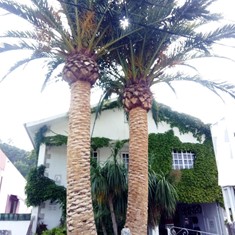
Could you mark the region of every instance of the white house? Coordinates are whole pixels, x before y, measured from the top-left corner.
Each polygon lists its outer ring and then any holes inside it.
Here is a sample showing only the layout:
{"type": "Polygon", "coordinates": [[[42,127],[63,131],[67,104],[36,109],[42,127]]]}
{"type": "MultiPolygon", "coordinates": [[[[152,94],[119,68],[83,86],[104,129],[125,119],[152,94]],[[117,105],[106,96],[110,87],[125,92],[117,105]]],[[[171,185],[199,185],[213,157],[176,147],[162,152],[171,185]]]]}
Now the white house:
{"type": "MultiPolygon", "coordinates": [[[[114,140],[121,140],[129,138],[129,131],[128,122],[122,109],[114,108],[104,110],[96,122],[95,128],[93,133],[93,137],[105,137],[114,140]]],[[[46,167],[45,175],[52,179],[58,184],[66,186],[66,145],[56,146],[46,146],[45,144],[41,144],[38,159],[38,165],[44,164],[46,167]]],[[[193,217],[197,216],[200,229],[215,234],[225,234],[224,223],[221,208],[215,203],[201,203],[200,205],[196,204],[191,206],[192,211],[194,207],[198,209],[193,211],[193,217]]],[[[46,125],[49,131],[46,132],[45,136],[53,136],[58,134],[67,136],[68,132],[68,114],[64,113],[56,116],[41,120],[25,124],[26,131],[35,146],[34,138],[40,129],[41,128],[46,125]]],[[[47,228],[50,229],[59,225],[61,216],[61,211],[58,205],[46,201],[44,204],[39,207],[33,209],[32,215],[36,217],[33,229],[34,232],[36,229],[37,223],[42,222],[47,225],[47,228]]],[[[176,127],[172,127],[166,122],[162,121],[156,126],[153,120],[150,112],[148,113],[148,125],[149,133],[164,133],[170,130],[173,130],[175,136],[177,136],[182,143],[202,143],[204,139],[202,135],[201,140],[197,139],[191,132],[183,133],[176,127]]],[[[176,169],[192,168],[193,166],[194,156],[190,153],[176,153],[172,154],[172,157],[175,157],[176,169]],[[179,155],[183,158],[186,157],[182,164],[176,159],[179,155]]],[[[95,157],[101,162],[106,160],[110,155],[110,149],[102,148],[95,151],[95,157]]],[[[128,161],[128,147],[126,144],[121,151],[120,156],[124,161],[128,161]]],[[[180,221],[184,220],[185,215],[181,212],[180,217],[180,221]]],[[[92,116],[91,125],[93,125],[95,115],[93,112],[92,116]]]]}
{"type": "Polygon", "coordinates": [[[26,183],[25,179],[16,168],[3,152],[0,149],[0,235],[4,230],[6,234],[17,235],[26,235],[30,222],[31,214],[31,208],[27,207],[25,202],[26,196],[24,191],[26,183]]]}
{"type": "Polygon", "coordinates": [[[226,218],[229,223],[234,223],[235,221],[235,169],[235,124],[234,119],[235,121],[235,115],[229,114],[217,122],[211,125],[211,130],[212,136],[218,171],[218,182],[222,189],[224,200],[224,204],[226,212],[226,218]]]}

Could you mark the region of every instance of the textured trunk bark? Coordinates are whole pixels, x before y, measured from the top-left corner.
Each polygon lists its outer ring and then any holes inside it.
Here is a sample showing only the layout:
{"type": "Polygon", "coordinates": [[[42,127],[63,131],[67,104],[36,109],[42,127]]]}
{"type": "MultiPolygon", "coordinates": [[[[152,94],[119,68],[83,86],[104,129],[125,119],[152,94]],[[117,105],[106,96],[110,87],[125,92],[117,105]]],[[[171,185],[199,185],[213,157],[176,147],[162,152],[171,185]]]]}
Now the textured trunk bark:
{"type": "Polygon", "coordinates": [[[109,197],[108,200],[108,202],[110,210],[112,222],[114,235],[118,235],[118,230],[117,225],[116,218],[114,210],[112,197],[109,197]]]}
{"type": "Polygon", "coordinates": [[[131,235],[147,235],[147,222],[148,194],[148,132],[147,111],[141,107],[137,107],[130,110],[129,115],[130,131],[129,154],[129,161],[128,184],[128,205],[127,210],[126,227],[130,228],[131,235]]]}
{"type": "Polygon", "coordinates": [[[90,175],[90,118],[91,114],[90,109],[90,92],[91,86],[89,82],[83,81],[78,81],[71,84],[71,99],[69,115],[69,128],[67,152],[67,225],[68,235],[92,235],[96,234],[96,229],[95,225],[92,205],[90,175]]]}

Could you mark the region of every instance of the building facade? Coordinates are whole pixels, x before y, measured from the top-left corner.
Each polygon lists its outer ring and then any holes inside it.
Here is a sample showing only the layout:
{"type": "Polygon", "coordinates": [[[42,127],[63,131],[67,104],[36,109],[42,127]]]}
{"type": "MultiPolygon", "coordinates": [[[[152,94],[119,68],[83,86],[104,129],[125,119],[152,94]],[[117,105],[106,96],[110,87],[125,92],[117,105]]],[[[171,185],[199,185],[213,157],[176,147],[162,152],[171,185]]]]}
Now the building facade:
{"type": "MultiPolygon", "coordinates": [[[[168,152],[166,157],[162,155],[163,159],[169,157],[168,165],[160,164],[156,164],[156,168],[167,169],[171,168],[182,171],[182,179],[188,182],[188,172],[192,172],[193,179],[197,179],[200,171],[203,183],[197,184],[193,182],[188,185],[182,182],[178,190],[181,197],[177,209],[177,215],[174,221],[175,225],[184,227],[186,218],[193,222],[191,219],[197,217],[197,225],[201,230],[217,234],[225,234],[222,210],[217,202],[217,198],[203,196],[202,194],[209,195],[220,194],[213,183],[211,189],[207,184],[207,175],[213,174],[213,178],[216,178],[213,182],[217,183],[217,171],[213,168],[210,172],[210,167],[215,165],[213,152],[209,152],[211,157],[207,157],[206,154],[201,154],[200,146],[206,141],[209,130],[205,125],[195,118],[175,113],[174,120],[171,120],[174,112],[162,106],[159,113],[159,121],[157,126],[153,119],[150,111],[148,115],[148,131],[151,133],[150,138],[158,138],[156,142],[163,141],[164,146],[169,146],[168,152]],[[201,170],[199,158],[209,159],[210,164],[201,170]],[[176,145],[170,145],[167,141],[170,141],[176,145]],[[215,187],[217,191],[213,191],[215,187]],[[192,189],[191,193],[188,191],[192,189]]],[[[96,121],[92,137],[96,137],[107,138],[111,140],[124,140],[129,138],[129,130],[128,121],[123,110],[118,108],[107,108],[96,121]]],[[[45,165],[46,169],[45,174],[59,185],[66,186],[66,143],[57,146],[49,145],[42,143],[40,146],[38,158],[38,165],[45,165]]],[[[66,113],[54,117],[26,124],[25,126],[29,136],[36,147],[35,136],[42,127],[47,126],[48,131],[45,133],[45,137],[52,137],[58,135],[67,136],[68,130],[68,115],[66,113]]],[[[33,209],[32,215],[36,218],[33,229],[36,230],[37,223],[42,223],[46,224],[48,229],[58,226],[60,224],[61,210],[58,205],[47,201],[40,206],[33,209]]],[[[102,147],[97,149],[93,149],[93,157],[100,163],[105,162],[107,158],[111,155],[111,149],[108,147],[102,147]]],[[[120,151],[119,156],[128,168],[128,142],[120,151]]],[[[91,126],[94,122],[95,114],[92,115],[91,126]]],[[[153,154],[158,152],[150,148],[153,154]]],[[[156,159],[161,155],[162,154],[156,154],[156,159]]],[[[203,149],[209,149],[205,145],[203,149]]],[[[158,233],[153,231],[152,234],[158,233]]]]}

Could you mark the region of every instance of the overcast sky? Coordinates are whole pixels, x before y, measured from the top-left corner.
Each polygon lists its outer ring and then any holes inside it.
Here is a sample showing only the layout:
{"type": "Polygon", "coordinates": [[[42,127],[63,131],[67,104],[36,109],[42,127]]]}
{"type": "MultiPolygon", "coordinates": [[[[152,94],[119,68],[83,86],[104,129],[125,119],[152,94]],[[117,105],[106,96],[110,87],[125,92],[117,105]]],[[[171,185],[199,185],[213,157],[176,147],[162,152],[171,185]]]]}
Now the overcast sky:
{"type": "MultiPolygon", "coordinates": [[[[12,74],[0,84],[0,140],[10,143],[16,146],[27,150],[31,150],[32,146],[23,125],[24,123],[39,120],[43,118],[63,113],[68,111],[69,103],[69,90],[68,85],[64,82],[59,82],[48,85],[45,90],[41,93],[41,89],[44,79],[44,75],[45,71],[36,63],[32,63],[12,74]]],[[[226,105],[217,97],[204,89],[192,84],[178,82],[175,86],[177,92],[177,96],[168,88],[164,84],[154,88],[153,91],[158,101],[170,106],[175,110],[180,112],[184,112],[199,118],[206,123],[213,123],[223,117],[228,106],[232,113],[235,108],[235,101],[228,97],[225,97],[226,105]]],[[[230,61],[214,59],[209,61],[204,61],[198,64],[201,75],[205,78],[209,78],[235,81],[235,63],[230,61]]],[[[218,11],[223,11],[227,21],[235,23],[235,13],[234,15],[235,4],[235,0],[219,0],[218,5],[214,7],[218,11]]],[[[18,54],[12,53],[7,56],[0,53],[0,77],[7,71],[13,60],[17,58],[18,54]]],[[[235,47],[235,40],[223,42],[231,47],[219,45],[215,45],[215,50],[226,56],[229,56],[235,60],[235,49],[231,46],[235,47]]],[[[0,19],[0,30],[7,26],[8,28],[15,27],[24,27],[26,26],[18,21],[13,21],[12,18],[4,16],[4,20],[0,19]]],[[[92,104],[98,98],[93,94],[92,99],[92,104]]]]}

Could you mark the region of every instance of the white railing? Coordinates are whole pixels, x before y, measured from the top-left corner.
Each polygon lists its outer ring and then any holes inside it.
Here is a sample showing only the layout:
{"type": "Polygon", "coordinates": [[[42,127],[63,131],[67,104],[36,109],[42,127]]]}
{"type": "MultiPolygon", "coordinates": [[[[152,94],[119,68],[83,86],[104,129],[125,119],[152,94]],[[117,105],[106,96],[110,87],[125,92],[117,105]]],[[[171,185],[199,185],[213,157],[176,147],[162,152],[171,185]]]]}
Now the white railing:
{"type": "Polygon", "coordinates": [[[198,235],[219,235],[221,234],[207,232],[205,231],[191,229],[180,227],[174,226],[170,226],[166,228],[167,230],[167,235],[191,235],[189,234],[198,235]]]}

